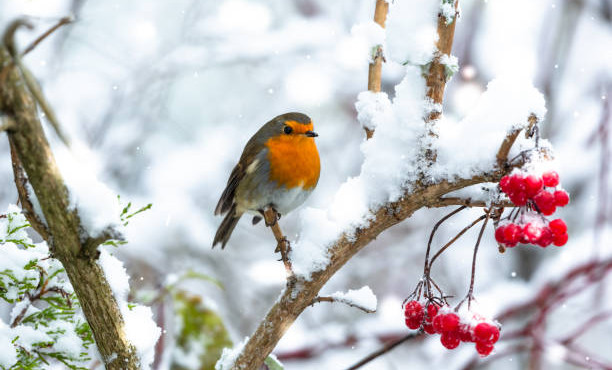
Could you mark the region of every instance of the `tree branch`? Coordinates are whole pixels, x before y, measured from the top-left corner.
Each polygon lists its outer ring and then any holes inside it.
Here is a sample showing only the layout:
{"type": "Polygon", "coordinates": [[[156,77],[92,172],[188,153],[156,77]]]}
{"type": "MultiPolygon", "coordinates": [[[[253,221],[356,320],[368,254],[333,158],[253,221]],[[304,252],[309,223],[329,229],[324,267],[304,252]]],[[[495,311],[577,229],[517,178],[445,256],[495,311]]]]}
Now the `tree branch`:
{"type": "Polygon", "coordinates": [[[345,304],[351,307],[353,307],[361,310],[367,313],[375,313],[376,311],[377,310],[372,310],[357,304],[355,302],[348,300],[326,296],[319,296],[315,298],[314,298],[311,304],[312,305],[322,302],[329,302],[331,303],[336,302],[345,304]]]}
{"type": "MultiPolygon", "coordinates": [[[[55,113],[46,99],[38,82],[21,61],[21,56],[14,42],[14,34],[20,26],[26,27],[31,29],[32,25],[24,19],[17,19],[10,24],[4,35],[3,39],[8,51],[12,58],[12,63],[18,67],[20,71],[28,89],[54,130],[56,134],[66,146],[70,146],[70,142],[61,127],[55,113]]],[[[59,23],[37,39],[29,46],[27,51],[32,50],[40,42],[55,30],[68,22],[69,18],[62,18],[59,23]]],[[[3,68],[13,67],[8,65],[3,68]]]]}
{"type": "Polygon", "coordinates": [[[123,318],[101,266],[92,258],[87,258],[80,254],[83,247],[79,232],[82,228],[77,212],[69,208],[68,191],[63,181],[38,117],[37,106],[31,92],[25,87],[24,74],[25,67],[17,64],[10,65],[18,56],[13,39],[13,34],[23,22],[16,21],[11,24],[4,36],[4,45],[0,46],[0,65],[4,66],[0,72],[0,112],[13,119],[19,130],[8,131],[8,139],[21,166],[24,170],[38,200],[48,228],[48,234],[46,240],[54,254],[61,262],[79,299],[84,314],[93,332],[98,349],[103,359],[113,360],[105,365],[109,369],[136,369],[140,367],[136,350],[125,337],[123,318]],[[11,55],[7,48],[12,50],[11,55]]]}
{"type": "MultiPolygon", "coordinates": [[[[366,227],[347,231],[328,247],[327,251],[330,258],[329,264],[321,270],[312,273],[310,281],[299,277],[293,285],[288,285],[260,323],[258,327],[241,350],[234,362],[232,369],[258,369],[289,327],[297,318],[316,298],[323,285],[350,259],[385,230],[412,216],[414,212],[425,207],[435,207],[446,194],[473,185],[486,182],[498,182],[503,175],[507,174],[511,166],[506,166],[493,168],[489,171],[470,178],[461,178],[451,181],[445,180],[433,183],[416,182],[412,189],[397,201],[388,203],[372,212],[372,222],[366,227]]],[[[446,81],[444,66],[440,61],[441,55],[438,55],[431,64],[426,80],[428,89],[426,95],[436,103],[442,103],[444,89],[446,81]]],[[[438,17],[438,31],[440,38],[437,46],[441,53],[446,54],[450,53],[454,32],[455,20],[448,24],[443,16],[438,17]]],[[[432,113],[425,121],[430,122],[440,116],[432,113]]],[[[520,160],[511,165],[518,166],[522,164],[520,160]]]]}
{"type": "MultiPolygon", "coordinates": [[[[509,153],[511,148],[518,137],[519,133],[523,130],[520,128],[511,131],[506,137],[504,141],[500,147],[496,156],[497,162],[498,167],[503,167],[507,162],[509,153]]],[[[527,135],[531,130],[538,122],[538,120],[535,114],[531,114],[528,118],[529,125],[526,131],[527,135]]]]}
{"type": "MultiPolygon", "coordinates": [[[[373,57],[373,62],[369,64],[368,77],[368,90],[376,93],[381,91],[382,67],[382,63],[385,61],[382,46],[378,45],[373,57]]],[[[387,0],[376,0],[375,12],[373,20],[383,28],[385,28],[386,19],[389,5],[387,0]]],[[[373,130],[365,128],[367,140],[373,136],[373,130]]]]}
{"type": "Polygon", "coordinates": [[[497,169],[490,172],[472,178],[460,179],[452,182],[446,181],[428,185],[416,185],[414,190],[398,201],[389,203],[375,211],[372,223],[366,228],[348,231],[329,247],[330,262],[324,269],[313,273],[311,280],[298,279],[294,286],[286,288],[252,335],[235,361],[234,368],[239,369],[258,369],[288,328],[303,311],[307,307],[311,304],[324,284],[351,258],[374,239],[382,232],[409,217],[420,208],[434,206],[442,196],[456,190],[479,183],[488,182],[497,182],[507,172],[497,169]],[[389,213],[389,208],[396,211],[389,213]]]}
{"type": "Polygon", "coordinates": [[[413,339],[423,334],[423,330],[419,330],[419,331],[408,334],[398,340],[393,341],[386,344],[380,349],[372,353],[355,364],[346,370],[355,370],[359,368],[377,358],[389,352],[396,347],[401,344],[411,339],[413,339]]]}
{"type": "MultiPolygon", "coordinates": [[[[444,95],[445,86],[448,79],[446,72],[446,66],[442,62],[443,55],[450,55],[453,43],[456,21],[456,14],[451,23],[447,23],[445,15],[438,14],[438,20],[437,31],[439,38],[436,45],[437,49],[435,57],[430,64],[428,72],[426,76],[426,83],[427,89],[426,96],[437,104],[442,104],[444,95]]],[[[431,122],[437,120],[441,115],[441,111],[432,111],[427,118],[427,122],[431,122]]],[[[458,6],[458,0],[455,0],[455,10],[458,6]]]]}
{"type": "Polygon", "coordinates": [[[278,213],[272,208],[267,208],[263,213],[266,226],[270,227],[272,231],[277,242],[277,247],[275,252],[281,252],[281,258],[285,266],[288,282],[293,282],[294,276],[291,263],[288,257],[288,254],[290,250],[290,245],[289,240],[285,237],[280,228],[280,226],[277,222],[279,218],[278,213]]]}
{"type": "Polygon", "coordinates": [[[451,197],[443,197],[432,207],[462,206],[473,207],[489,207],[492,205],[500,207],[516,207],[513,203],[509,201],[502,201],[492,204],[483,200],[473,200],[469,198],[451,197]]]}

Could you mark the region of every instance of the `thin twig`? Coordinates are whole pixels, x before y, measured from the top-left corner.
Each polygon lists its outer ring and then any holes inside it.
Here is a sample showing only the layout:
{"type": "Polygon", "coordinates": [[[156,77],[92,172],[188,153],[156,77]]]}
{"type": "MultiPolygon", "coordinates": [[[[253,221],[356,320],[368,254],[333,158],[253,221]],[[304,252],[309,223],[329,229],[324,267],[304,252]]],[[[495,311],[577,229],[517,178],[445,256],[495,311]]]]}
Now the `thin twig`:
{"type": "Polygon", "coordinates": [[[612,317],[612,311],[605,311],[597,314],[588,319],[586,322],[581,325],[573,332],[560,341],[560,344],[567,345],[573,342],[583,335],[594,326],[599,323],[607,320],[612,317]]]}
{"type": "MultiPolygon", "coordinates": [[[[44,95],[40,86],[37,81],[21,60],[21,56],[17,49],[14,39],[15,32],[22,26],[31,29],[32,24],[23,19],[19,19],[12,22],[6,32],[3,39],[8,51],[12,58],[14,64],[18,67],[29,90],[43,112],[46,118],[53,128],[56,134],[66,146],[70,146],[70,141],[64,133],[54,112],[44,95]]],[[[60,24],[55,29],[64,24],[60,20],[60,24]]],[[[43,33],[41,40],[46,37],[43,33]]]]}
{"type": "Polygon", "coordinates": [[[432,242],[436,231],[441,225],[443,223],[447,220],[454,215],[467,208],[465,204],[456,209],[445,216],[436,223],[433,228],[428,241],[425,258],[424,275],[428,276],[429,258],[432,242]]]}
{"type": "MultiPolygon", "coordinates": [[[[499,168],[503,168],[507,164],[508,160],[508,155],[510,150],[517,138],[522,128],[520,129],[516,129],[509,132],[500,147],[496,156],[497,164],[499,168]]],[[[537,117],[532,113],[528,118],[529,125],[528,128],[529,133],[535,125],[537,125],[538,121],[537,117]]]]}
{"type": "Polygon", "coordinates": [[[281,258],[284,264],[288,279],[292,279],[294,276],[291,263],[289,259],[288,255],[290,251],[290,245],[289,241],[282,232],[278,223],[278,214],[273,208],[269,207],[264,212],[264,218],[267,226],[271,228],[272,231],[277,242],[277,249],[281,254],[281,258]]]}
{"type": "MultiPolygon", "coordinates": [[[[443,207],[463,205],[469,207],[488,207],[492,206],[492,203],[482,200],[473,200],[469,198],[453,197],[441,197],[439,202],[433,205],[433,207],[439,208],[443,207]]],[[[495,202],[493,205],[498,207],[506,207],[508,208],[516,206],[508,200],[495,202]]]]}
{"type": "Polygon", "coordinates": [[[424,333],[420,330],[409,334],[395,341],[386,344],[380,349],[372,353],[357,363],[346,369],[349,370],[353,370],[357,369],[370,362],[378,357],[387,353],[399,345],[409,340],[417,337],[424,333]]]}
{"type": "Polygon", "coordinates": [[[471,228],[481,221],[487,217],[485,214],[474,221],[463,229],[454,237],[446,244],[433,256],[429,265],[429,270],[431,270],[431,267],[437,258],[451,245],[458,239],[466,232],[471,228]]]}
{"type": "Polygon", "coordinates": [[[375,313],[376,311],[377,310],[372,310],[360,305],[356,304],[354,301],[331,297],[329,296],[319,296],[312,300],[311,306],[312,305],[316,304],[314,303],[324,302],[328,302],[332,303],[334,302],[343,303],[351,307],[353,307],[361,310],[367,313],[375,313]]]}
{"type": "Polygon", "coordinates": [[[473,293],[475,280],[476,266],[476,259],[480,243],[485,229],[491,215],[491,211],[490,209],[486,211],[486,217],[479,233],[478,238],[475,245],[473,253],[473,257],[471,269],[471,276],[470,285],[466,297],[457,305],[456,309],[457,311],[467,298],[468,304],[468,311],[471,306],[471,301],[473,298],[473,293]]]}
{"type": "MultiPolygon", "coordinates": [[[[383,53],[382,45],[378,45],[374,54],[372,63],[369,64],[368,77],[368,90],[376,93],[381,91],[381,86],[382,64],[385,60],[383,53]]],[[[374,17],[374,21],[384,29],[389,5],[387,0],[376,0],[375,12],[374,17]]],[[[373,135],[374,131],[364,127],[367,139],[370,139],[373,135]]]]}
{"type": "Polygon", "coordinates": [[[21,54],[22,57],[26,55],[40,44],[43,40],[49,36],[58,29],[64,25],[71,23],[74,20],[72,16],[67,16],[61,18],[57,23],[45,32],[38,37],[31,43],[27,46],[21,54]]]}

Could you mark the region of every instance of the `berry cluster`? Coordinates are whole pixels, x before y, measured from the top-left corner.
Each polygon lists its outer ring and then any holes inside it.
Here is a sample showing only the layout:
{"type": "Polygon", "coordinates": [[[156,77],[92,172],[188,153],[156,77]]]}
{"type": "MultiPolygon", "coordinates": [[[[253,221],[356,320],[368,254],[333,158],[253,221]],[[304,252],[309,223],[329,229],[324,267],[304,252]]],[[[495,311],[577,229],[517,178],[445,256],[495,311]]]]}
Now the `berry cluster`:
{"type": "Polygon", "coordinates": [[[478,315],[469,313],[468,315],[456,313],[447,306],[440,306],[432,302],[420,302],[415,300],[411,300],[405,304],[404,308],[406,325],[411,329],[418,329],[422,327],[425,332],[429,334],[440,334],[440,340],[443,346],[448,349],[453,349],[458,347],[461,342],[474,342],[476,350],[483,357],[488,356],[492,351],[500,335],[499,327],[497,324],[478,315]]]}
{"type": "Polygon", "coordinates": [[[520,243],[538,245],[545,248],[551,244],[561,246],[568,241],[567,226],[561,218],[549,221],[543,216],[551,216],[558,207],[563,207],[569,203],[569,196],[567,192],[556,188],[559,184],[559,175],[554,171],[544,172],[541,176],[520,172],[516,172],[501,179],[500,184],[501,189],[519,209],[511,221],[502,221],[495,231],[495,237],[497,242],[507,247],[513,247],[520,243]]]}

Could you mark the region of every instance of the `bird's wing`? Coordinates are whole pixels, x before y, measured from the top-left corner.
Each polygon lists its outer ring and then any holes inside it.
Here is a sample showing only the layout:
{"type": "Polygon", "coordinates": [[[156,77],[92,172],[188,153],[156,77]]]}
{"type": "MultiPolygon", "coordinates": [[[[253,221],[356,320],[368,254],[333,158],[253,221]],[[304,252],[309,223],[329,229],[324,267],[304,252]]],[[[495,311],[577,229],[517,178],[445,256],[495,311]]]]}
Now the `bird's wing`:
{"type": "Polygon", "coordinates": [[[224,214],[230,210],[235,201],[234,199],[237,187],[245,176],[252,171],[259,165],[257,157],[264,148],[264,145],[251,138],[247,144],[238,163],[234,168],[231,173],[226,186],[219,200],[214,213],[215,215],[224,214]]]}

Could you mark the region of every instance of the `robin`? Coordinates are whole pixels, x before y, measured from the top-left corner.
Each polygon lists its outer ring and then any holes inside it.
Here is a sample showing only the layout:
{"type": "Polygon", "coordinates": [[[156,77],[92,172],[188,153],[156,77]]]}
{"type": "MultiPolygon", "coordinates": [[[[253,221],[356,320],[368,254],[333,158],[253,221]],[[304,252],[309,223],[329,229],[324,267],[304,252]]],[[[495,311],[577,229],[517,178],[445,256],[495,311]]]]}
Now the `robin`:
{"type": "Polygon", "coordinates": [[[320,172],[320,161],[314,138],[319,135],[313,131],[313,123],[307,115],[293,112],[275,117],[260,128],[247,143],[238,163],[232,171],[225,188],[215,209],[214,215],[227,214],[218,229],[213,242],[213,248],[218,242],[224,248],[242,215],[247,212],[254,215],[252,223],[257,224],[262,218],[264,210],[270,207],[280,216],[286,214],[302,204],[316,187],[320,172]]]}

